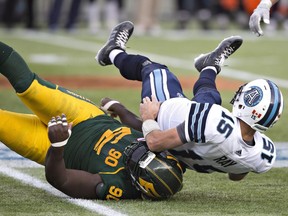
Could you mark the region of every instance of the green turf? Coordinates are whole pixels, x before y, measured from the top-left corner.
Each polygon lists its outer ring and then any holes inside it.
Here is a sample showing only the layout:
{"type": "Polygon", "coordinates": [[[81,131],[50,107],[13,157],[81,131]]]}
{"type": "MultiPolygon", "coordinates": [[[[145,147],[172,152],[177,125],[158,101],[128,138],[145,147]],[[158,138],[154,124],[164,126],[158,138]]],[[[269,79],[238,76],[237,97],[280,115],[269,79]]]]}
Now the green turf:
{"type": "MultiPolygon", "coordinates": [[[[135,201],[128,200],[116,202],[98,201],[94,201],[100,204],[107,206],[126,214],[131,215],[144,216],[149,215],[153,216],[170,215],[238,215],[244,216],[247,215],[287,215],[288,201],[288,183],[285,177],[288,173],[287,168],[275,168],[264,174],[249,174],[246,179],[240,182],[232,182],[228,180],[226,175],[217,173],[211,174],[200,174],[193,171],[189,171],[185,174],[184,183],[184,189],[169,200],[157,202],[134,200],[135,201]]],[[[24,185],[7,177],[0,175],[1,182],[0,191],[1,202],[0,215],[26,215],[35,214],[39,212],[43,215],[97,215],[81,208],[71,205],[62,198],[58,198],[38,189],[24,185]]],[[[43,170],[41,167],[36,169],[22,170],[31,175],[38,177],[44,181],[43,170]]]]}
{"type": "MultiPolygon", "coordinates": [[[[127,201],[113,202],[97,201],[97,203],[105,205],[126,214],[139,216],[144,215],[246,215],[287,215],[288,186],[287,179],[288,173],[287,168],[274,168],[267,173],[258,175],[254,174],[249,174],[246,179],[240,182],[230,182],[224,174],[199,174],[191,171],[186,173],[183,190],[170,200],[161,202],[139,201],[127,201]]],[[[23,32],[6,33],[0,30],[0,40],[12,45],[24,58],[29,64],[32,70],[41,76],[56,75],[95,75],[120,76],[113,67],[101,67],[96,64],[94,57],[100,44],[104,42],[104,36],[98,37],[86,35],[50,35],[47,39],[33,35],[30,36],[23,32]],[[36,62],[34,57],[41,55],[47,58],[56,56],[58,63],[36,62]],[[58,36],[67,38],[59,41],[58,36]]],[[[225,37],[230,35],[229,31],[222,34],[212,35],[194,35],[192,32],[191,37],[180,39],[175,38],[169,39],[165,37],[156,38],[144,37],[132,37],[128,45],[130,50],[151,55],[155,59],[159,59],[168,66],[178,75],[197,74],[193,68],[193,58],[202,52],[207,52],[214,48],[216,44],[225,37]],[[180,61],[187,61],[190,65],[177,65],[169,59],[174,58],[180,61]]],[[[58,198],[43,191],[24,185],[0,174],[0,215],[97,215],[67,202],[62,198],[58,198]]],[[[229,67],[224,70],[235,69],[250,72],[260,77],[265,75],[288,81],[287,71],[288,66],[287,55],[288,45],[286,37],[270,38],[272,37],[255,38],[243,33],[244,41],[243,47],[229,59],[229,67]]],[[[91,99],[98,104],[101,98],[106,96],[118,99],[138,114],[140,97],[140,90],[131,90],[128,85],[126,89],[100,89],[94,90],[72,89],[76,92],[91,99]]],[[[0,108],[20,112],[30,112],[15,95],[14,90],[0,87],[0,108]]],[[[288,109],[286,105],[282,118],[267,135],[276,141],[288,142],[286,127],[288,109]]],[[[45,181],[43,168],[27,170],[18,169],[45,181]]],[[[224,91],[222,94],[224,107],[230,107],[229,103],[234,91],[224,91]]],[[[287,87],[282,88],[285,101],[287,97],[287,87]]],[[[186,95],[191,96],[191,89],[185,89],[186,95]]]]}
{"type": "MultiPolygon", "coordinates": [[[[21,215],[39,215],[43,216],[50,215],[56,215],[58,216],[67,215],[67,216],[80,214],[83,215],[91,215],[91,212],[82,208],[66,202],[65,199],[61,199],[47,193],[46,192],[27,185],[21,184],[17,181],[5,176],[0,175],[1,187],[0,185],[1,202],[0,215],[10,216],[21,215]]],[[[41,173],[45,172],[41,168],[41,173]]]]}

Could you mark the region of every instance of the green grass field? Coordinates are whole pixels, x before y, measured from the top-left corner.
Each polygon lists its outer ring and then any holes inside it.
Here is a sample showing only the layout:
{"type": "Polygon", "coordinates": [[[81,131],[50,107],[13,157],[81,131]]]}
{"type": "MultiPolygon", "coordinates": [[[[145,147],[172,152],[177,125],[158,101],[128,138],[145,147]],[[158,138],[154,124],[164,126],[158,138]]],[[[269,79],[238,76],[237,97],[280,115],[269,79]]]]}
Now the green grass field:
{"type": "MultiPolygon", "coordinates": [[[[101,210],[103,206],[108,208],[100,211],[86,209],[85,202],[77,205],[71,199],[56,196],[46,191],[25,184],[6,175],[0,174],[0,215],[96,215],[100,214],[113,215],[189,215],[288,215],[288,184],[287,180],[288,172],[287,168],[274,168],[267,173],[258,175],[254,174],[249,174],[246,179],[240,182],[230,182],[225,174],[200,174],[189,171],[184,175],[184,189],[168,201],[157,202],[143,201],[123,201],[117,202],[93,201],[97,208],[101,210]]],[[[128,45],[128,52],[144,54],[154,60],[166,64],[177,76],[198,76],[193,66],[193,60],[198,54],[210,51],[225,37],[237,34],[243,36],[244,42],[241,48],[227,61],[228,67],[224,67],[218,79],[238,79],[244,82],[257,78],[266,77],[273,79],[282,90],[285,101],[287,97],[288,79],[287,67],[288,40],[286,35],[281,36],[257,38],[248,32],[238,32],[206,33],[192,32],[187,35],[168,33],[159,38],[145,37],[132,37],[128,45]]],[[[94,59],[95,54],[106,39],[108,32],[96,37],[82,33],[70,35],[60,33],[54,34],[40,33],[36,34],[24,32],[20,30],[8,33],[0,30],[0,40],[10,45],[18,51],[28,63],[33,71],[41,76],[58,75],[68,76],[72,75],[91,76],[120,76],[114,67],[99,67],[94,59]]],[[[82,88],[73,90],[91,99],[98,104],[101,98],[106,96],[118,99],[138,114],[140,97],[140,89],[131,91],[127,85],[127,89],[100,89],[94,90],[82,88]]],[[[16,96],[12,88],[4,88],[0,86],[0,108],[20,112],[31,112],[24,107],[16,96]]],[[[288,109],[286,105],[282,118],[267,135],[277,142],[288,142],[286,129],[288,109]]],[[[24,168],[19,167],[14,169],[46,183],[43,168],[24,168]]],[[[227,90],[223,92],[223,105],[230,109],[229,102],[235,92],[227,90]]],[[[191,88],[185,88],[186,96],[191,96],[191,88]]],[[[6,166],[6,161],[0,161],[0,168],[6,166]]],[[[235,86],[236,91],[239,87],[235,86]]]]}

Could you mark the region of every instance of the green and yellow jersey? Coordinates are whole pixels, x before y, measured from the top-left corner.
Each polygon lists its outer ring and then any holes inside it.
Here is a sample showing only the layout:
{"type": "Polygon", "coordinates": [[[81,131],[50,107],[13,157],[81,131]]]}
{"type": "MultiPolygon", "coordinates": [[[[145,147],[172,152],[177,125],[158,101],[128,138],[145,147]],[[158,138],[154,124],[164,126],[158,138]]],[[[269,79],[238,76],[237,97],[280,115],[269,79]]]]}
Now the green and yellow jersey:
{"type": "Polygon", "coordinates": [[[64,157],[65,163],[67,168],[87,171],[91,173],[98,173],[101,177],[104,184],[99,195],[99,191],[97,191],[100,199],[112,199],[116,200],[123,199],[130,199],[140,198],[140,194],[132,184],[128,173],[125,169],[123,158],[123,153],[125,148],[138,138],[143,136],[142,133],[125,126],[118,121],[106,115],[101,115],[94,118],[81,122],[72,129],[72,134],[66,146],[65,145],[64,157]]]}

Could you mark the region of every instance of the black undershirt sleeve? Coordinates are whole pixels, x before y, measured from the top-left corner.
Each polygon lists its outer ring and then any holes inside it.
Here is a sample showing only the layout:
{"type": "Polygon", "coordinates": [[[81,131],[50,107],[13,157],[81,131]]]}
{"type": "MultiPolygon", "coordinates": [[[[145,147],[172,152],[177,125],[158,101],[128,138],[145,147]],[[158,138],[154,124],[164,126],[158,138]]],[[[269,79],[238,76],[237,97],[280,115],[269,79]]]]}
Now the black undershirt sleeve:
{"type": "Polygon", "coordinates": [[[183,144],[188,142],[185,137],[185,122],[184,122],[180,124],[176,127],[176,128],[179,136],[181,140],[181,141],[183,144]]]}

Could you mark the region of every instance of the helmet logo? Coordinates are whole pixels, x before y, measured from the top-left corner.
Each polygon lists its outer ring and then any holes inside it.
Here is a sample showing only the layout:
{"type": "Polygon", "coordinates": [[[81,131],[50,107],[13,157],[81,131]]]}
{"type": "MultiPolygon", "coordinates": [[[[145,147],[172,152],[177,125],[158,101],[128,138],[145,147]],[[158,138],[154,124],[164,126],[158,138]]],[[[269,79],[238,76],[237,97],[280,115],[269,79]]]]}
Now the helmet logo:
{"type": "Polygon", "coordinates": [[[140,177],[139,178],[139,182],[142,187],[147,191],[147,195],[151,197],[161,197],[156,191],[154,187],[153,183],[146,181],[140,177]]]}
{"type": "Polygon", "coordinates": [[[244,101],[245,105],[249,107],[253,107],[260,103],[260,101],[261,101],[263,97],[263,93],[261,89],[262,88],[260,88],[256,86],[251,86],[250,90],[246,91],[244,95],[244,101]]]}
{"type": "Polygon", "coordinates": [[[261,118],[262,114],[261,116],[261,113],[259,113],[254,109],[252,112],[252,114],[251,118],[254,120],[258,119],[256,118],[261,118]]]}

